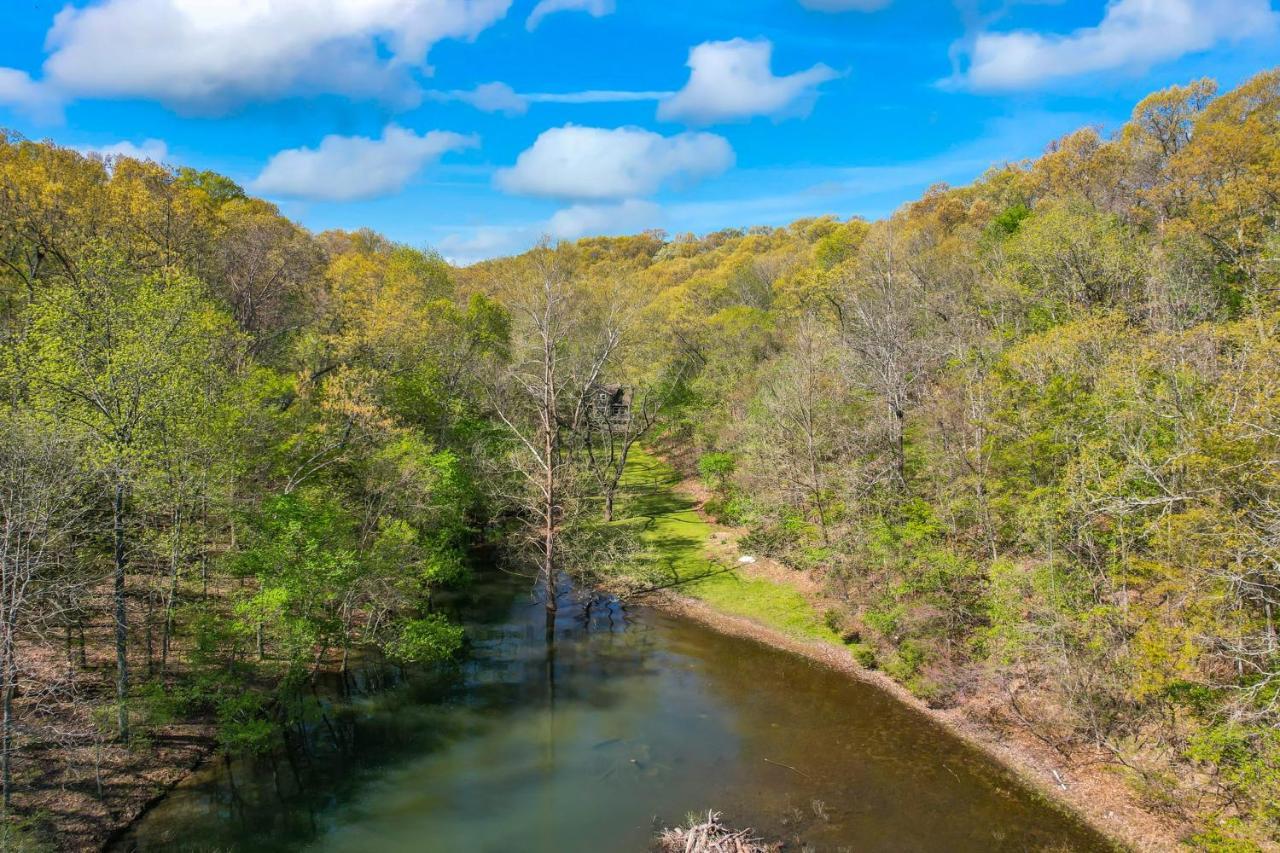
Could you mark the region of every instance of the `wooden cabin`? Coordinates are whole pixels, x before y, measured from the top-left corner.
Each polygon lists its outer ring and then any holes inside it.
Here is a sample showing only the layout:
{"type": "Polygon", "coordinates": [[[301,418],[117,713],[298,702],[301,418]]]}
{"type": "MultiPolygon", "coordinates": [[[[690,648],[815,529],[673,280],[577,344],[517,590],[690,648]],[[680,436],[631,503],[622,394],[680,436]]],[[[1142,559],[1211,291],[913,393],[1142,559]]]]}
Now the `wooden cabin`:
{"type": "Polygon", "coordinates": [[[631,422],[631,390],[622,385],[600,385],[593,389],[591,404],[592,417],[599,423],[606,423],[616,426],[625,426],[631,422]]]}

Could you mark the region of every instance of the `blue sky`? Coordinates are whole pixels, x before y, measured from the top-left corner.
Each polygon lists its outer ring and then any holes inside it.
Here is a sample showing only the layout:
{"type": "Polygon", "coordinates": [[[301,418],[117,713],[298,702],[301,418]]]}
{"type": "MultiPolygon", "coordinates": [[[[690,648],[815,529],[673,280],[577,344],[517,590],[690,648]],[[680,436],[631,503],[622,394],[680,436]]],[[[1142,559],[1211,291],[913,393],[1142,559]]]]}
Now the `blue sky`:
{"type": "Polygon", "coordinates": [[[372,227],[403,243],[436,248],[459,262],[521,250],[544,234],[566,238],[660,227],[672,233],[785,222],[816,214],[882,216],[936,182],[964,183],[994,164],[1036,154],[1052,139],[1087,123],[1114,129],[1148,91],[1208,75],[1228,87],[1280,62],[1280,11],[1273,0],[558,0],[99,0],[67,4],[10,0],[0,51],[0,126],[88,151],[144,153],[166,162],[224,172],[312,229],[372,227]]]}

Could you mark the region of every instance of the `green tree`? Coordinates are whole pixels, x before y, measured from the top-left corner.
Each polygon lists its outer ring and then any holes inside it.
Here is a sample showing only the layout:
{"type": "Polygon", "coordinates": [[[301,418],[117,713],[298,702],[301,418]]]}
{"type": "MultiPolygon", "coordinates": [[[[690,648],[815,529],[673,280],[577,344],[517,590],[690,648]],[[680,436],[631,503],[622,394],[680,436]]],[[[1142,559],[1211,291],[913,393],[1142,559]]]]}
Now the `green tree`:
{"type": "Polygon", "coordinates": [[[127,740],[129,687],[127,573],[130,550],[129,495],[145,471],[155,464],[161,437],[173,430],[174,426],[207,410],[205,389],[218,386],[211,375],[227,348],[234,345],[226,318],[205,299],[199,281],[177,270],[140,274],[112,249],[96,244],[78,261],[76,278],[50,285],[30,310],[30,330],[24,342],[22,362],[27,368],[28,395],[33,407],[46,416],[81,430],[91,447],[89,463],[105,484],[110,504],[119,735],[127,740]]]}

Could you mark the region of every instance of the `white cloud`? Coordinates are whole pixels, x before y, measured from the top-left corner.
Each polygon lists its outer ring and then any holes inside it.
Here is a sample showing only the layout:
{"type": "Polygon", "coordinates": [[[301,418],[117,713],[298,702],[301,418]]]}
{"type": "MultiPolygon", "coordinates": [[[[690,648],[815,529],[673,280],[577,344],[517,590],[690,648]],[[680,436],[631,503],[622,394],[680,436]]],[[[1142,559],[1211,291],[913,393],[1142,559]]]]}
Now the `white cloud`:
{"type": "Polygon", "coordinates": [[[55,94],[35,80],[25,71],[0,66],[0,106],[9,106],[40,118],[54,118],[61,114],[61,104],[55,94]]]}
{"type": "Polygon", "coordinates": [[[525,250],[538,240],[542,232],[535,227],[520,225],[487,225],[471,227],[461,232],[449,233],[437,241],[435,247],[451,264],[466,265],[487,259],[516,254],[525,250]]]}
{"type": "Polygon", "coordinates": [[[630,91],[608,90],[587,90],[579,92],[559,93],[539,93],[524,95],[530,102],[543,103],[582,104],[658,101],[671,97],[674,93],[667,91],[630,91]]]}
{"type": "Polygon", "coordinates": [[[4,67],[0,67],[0,103],[7,104],[21,104],[36,100],[41,96],[40,88],[26,72],[16,69],[4,67]]]}
{"type": "Polygon", "coordinates": [[[692,124],[709,124],[766,115],[804,114],[811,107],[818,85],[840,76],[837,72],[821,63],[805,71],[780,77],[774,75],[771,68],[773,45],[767,40],[750,41],[738,38],[729,41],[704,43],[692,48],[687,65],[691,70],[690,79],[684,88],[658,105],[658,119],[683,121],[692,124]]]}
{"type": "Polygon", "coordinates": [[[465,103],[485,112],[501,112],[507,115],[521,115],[527,112],[529,105],[536,103],[583,104],[660,101],[670,97],[675,93],[664,91],[637,91],[595,90],[561,93],[519,93],[506,83],[493,82],[481,85],[469,90],[433,91],[425,93],[433,100],[447,102],[453,101],[465,103]]]}
{"type": "Polygon", "coordinates": [[[149,160],[162,163],[169,157],[169,151],[165,142],[158,139],[146,139],[140,144],[124,141],[102,146],[83,146],[76,148],[83,153],[90,155],[97,155],[105,158],[118,156],[131,158],[137,160],[149,160]]]}
{"type": "Polygon", "coordinates": [[[476,137],[441,131],[432,131],[420,136],[395,124],[386,127],[381,138],[326,136],[316,149],[301,148],[282,151],[273,156],[253,184],[255,190],[268,195],[320,201],[348,201],[371,198],[396,192],[401,189],[424,168],[447,152],[478,145],[476,137]]]}
{"type": "Polygon", "coordinates": [[[853,11],[869,12],[878,10],[887,7],[894,0],[799,0],[802,7],[812,10],[833,13],[853,11]]]}
{"type": "Polygon", "coordinates": [[[543,132],[530,148],[521,153],[513,167],[498,171],[495,180],[499,188],[515,194],[586,201],[636,198],[651,195],[672,181],[688,183],[723,172],[732,166],[735,158],[733,150],[723,137],[707,133],[682,133],[670,138],[636,127],[605,129],[567,125],[543,132]]]}
{"type": "Polygon", "coordinates": [[[572,240],[586,236],[609,235],[636,233],[653,227],[666,218],[660,205],[642,200],[630,199],[614,204],[576,204],[558,211],[548,219],[533,222],[496,225],[459,226],[435,241],[435,246],[450,263],[464,265],[491,258],[512,255],[525,251],[541,239],[572,240]]]}
{"type": "Polygon", "coordinates": [[[442,101],[456,101],[468,104],[484,112],[501,112],[507,115],[521,115],[528,111],[529,97],[518,93],[507,84],[499,81],[480,85],[470,90],[457,90],[445,92],[432,92],[428,94],[432,99],[442,101]]]}
{"type": "Polygon", "coordinates": [[[247,100],[279,97],[296,92],[406,98],[415,90],[407,71],[423,66],[433,44],[447,38],[472,38],[505,15],[512,0],[194,0],[105,0],[85,7],[67,6],[57,14],[46,41],[49,51],[42,82],[68,97],[142,97],[193,110],[219,110],[247,100]]]}
{"type": "Polygon", "coordinates": [[[949,82],[963,84],[978,90],[1011,90],[1033,88],[1054,79],[1113,70],[1141,71],[1161,62],[1212,48],[1219,43],[1273,35],[1280,24],[1280,16],[1272,10],[1269,0],[1110,0],[1101,22],[1096,26],[1079,29],[1068,35],[1020,31],[1004,33],[979,32],[969,49],[968,72],[949,82]]]}
{"type": "Polygon", "coordinates": [[[635,199],[629,199],[617,204],[577,204],[556,212],[547,223],[547,230],[553,237],[561,239],[576,239],[580,237],[639,232],[651,226],[662,217],[661,207],[651,202],[635,199]]]}
{"type": "Polygon", "coordinates": [[[526,26],[529,31],[535,30],[544,18],[553,13],[568,11],[580,11],[588,13],[593,17],[599,18],[611,13],[615,10],[614,0],[540,0],[526,21],[526,26]]]}

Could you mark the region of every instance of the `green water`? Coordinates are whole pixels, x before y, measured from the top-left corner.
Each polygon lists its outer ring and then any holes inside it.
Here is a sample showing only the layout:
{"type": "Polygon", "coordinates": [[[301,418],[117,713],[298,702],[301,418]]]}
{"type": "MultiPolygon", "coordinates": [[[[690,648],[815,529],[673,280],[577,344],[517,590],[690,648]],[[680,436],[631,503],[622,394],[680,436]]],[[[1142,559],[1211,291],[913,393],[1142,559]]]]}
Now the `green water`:
{"type": "Polygon", "coordinates": [[[788,844],[788,850],[882,851],[1104,850],[1108,844],[1081,825],[1047,806],[988,760],[891,696],[795,657],[648,610],[624,611],[615,604],[596,604],[589,613],[565,600],[549,647],[543,609],[510,580],[495,574],[456,605],[474,645],[465,664],[447,676],[416,676],[394,686],[362,682],[366,698],[328,704],[327,714],[279,755],[251,762],[215,763],[179,788],[136,826],[120,849],[159,850],[488,851],[645,851],[657,827],[681,821],[688,812],[711,808],[788,844]]]}

